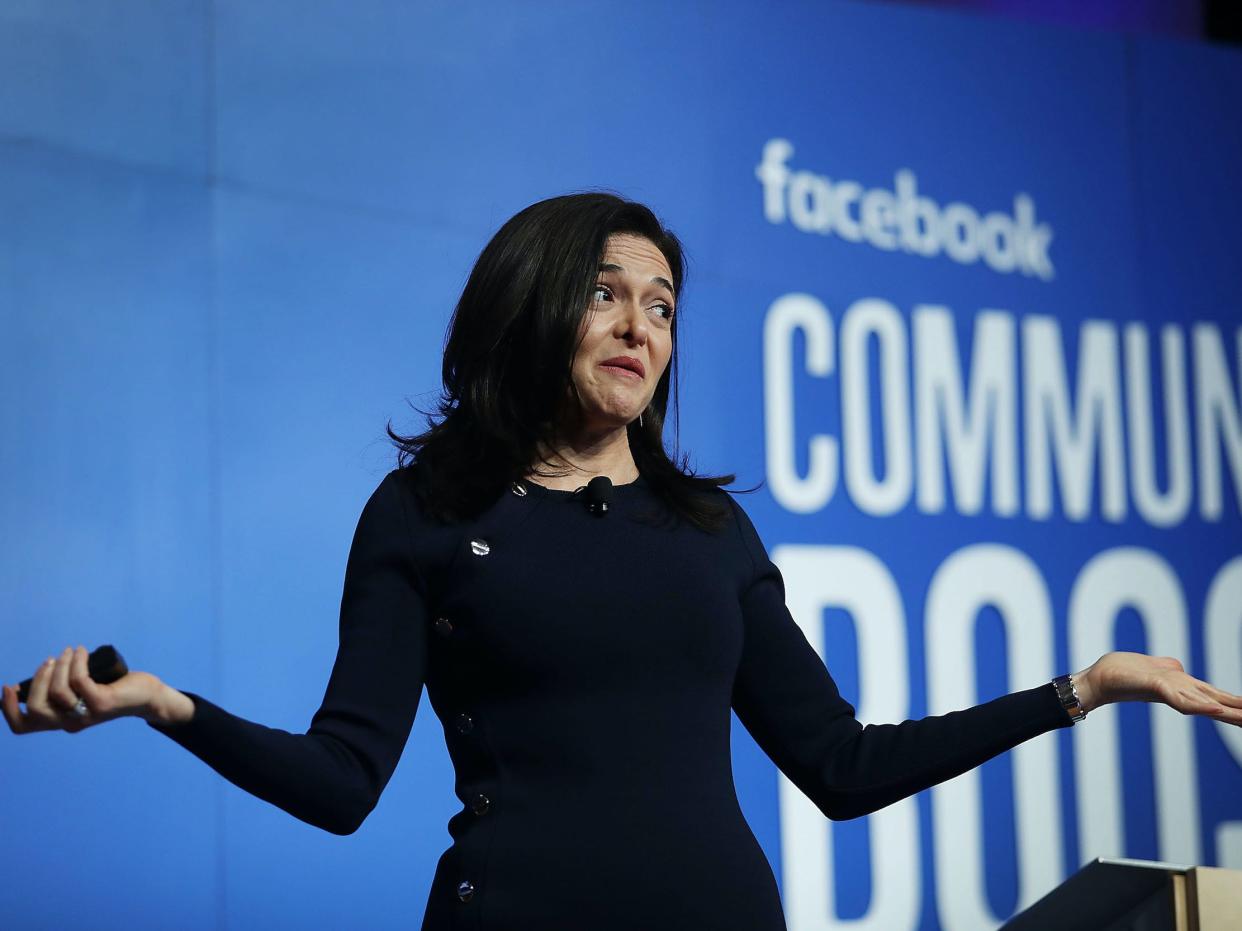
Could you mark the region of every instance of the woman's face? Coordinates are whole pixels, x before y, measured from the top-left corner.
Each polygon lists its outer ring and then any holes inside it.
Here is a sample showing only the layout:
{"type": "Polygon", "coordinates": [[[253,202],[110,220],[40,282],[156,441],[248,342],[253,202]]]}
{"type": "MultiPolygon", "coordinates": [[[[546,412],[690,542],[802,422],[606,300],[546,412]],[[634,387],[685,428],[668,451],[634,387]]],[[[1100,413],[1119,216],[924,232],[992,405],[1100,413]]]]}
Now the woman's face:
{"type": "Polygon", "coordinates": [[[671,270],[661,251],[647,238],[631,234],[613,234],[606,244],[590,306],[581,326],[582,340],[573,362],[573,377],[581,402],[582,428],[590,433],[625,426],[638,418],[650,401],[669,361],[672,348],[671,322],[675,307],[671,270]]]}

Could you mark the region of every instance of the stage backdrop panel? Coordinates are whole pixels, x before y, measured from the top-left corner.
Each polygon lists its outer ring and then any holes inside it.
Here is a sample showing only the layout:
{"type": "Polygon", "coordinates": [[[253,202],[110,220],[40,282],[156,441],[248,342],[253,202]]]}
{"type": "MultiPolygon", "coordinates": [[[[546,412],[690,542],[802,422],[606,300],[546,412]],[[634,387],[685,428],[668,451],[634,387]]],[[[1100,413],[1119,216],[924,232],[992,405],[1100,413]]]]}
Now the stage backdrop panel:
{"type": "MultiPolygon", "coordinates": [[[[1242,344],[1236,274],[1242,207],[1242,57],[1237,51],[872,3],[407,3],[258,0],[167,4],[113,1],[0,6],[0,409],[1,569],[7,682],[67,644],[114,642],[134,665],[271,727],[306,728],[332,666],[345,557],[361,506],[395,460],[383,429],[416,430],[435,401],[445,327],[474,257],[504,218],[543,196],[602,186],[648,202],[684,239],[691,265],[679,308],[681,413],[668,435],[702,472],[736,472],[743,502],[784,575],[790,610],[865,723],[944,713],[1084,667],[1110,648],[1169,654],[1224,687],[1242,693],[1242,344]]],[[[1083,726],[1043,736],[935,789],[854,822],[826,822],[734,723],[734,771],[741,804],[778,877],[791,929],[992,929],[1096,855],[1242,867],[1242,731],[1136,704],[1097,710],[1083,726]]],[[[328,836],[237,790],[139,721],[63,736],[13,738],[0,830],[22,857],[0,889],[0,922],[61,927],[92,913],[104,927],[409,927],[417,924],[458,801],[439,723],[425,697],[403,760],[373,816],[350,838],[328,836]]]]}
{"type": "MultiPolygon", "coordinates": [[[[1,444],[0,579],[6,683],[29,677],[42,660],[68,646],[114,643],[139,668],[159,671],[195,666],[206,689],[219,686],[216,543],[213,539],[213,442],[208,391],[210,371],[207,309],[210,229],[207,191],[198,183],[34,146],[0,141],[0,421],[5,439],[1,444]]],[[[73,735],[6,736],[5,760],[14,775],[0,807],[0,833],[15,844],[15,871],[0,887],[0,922],[45,927],[85,920],[102,908],[104,922],[195,926],[216,910],[220,806],[225,795],[217,777],[187,763],[180,748],[153,741],[145,723],[129,720],[73,735]],[[98,877],[66,895],[66,871],[98,877]]]]}

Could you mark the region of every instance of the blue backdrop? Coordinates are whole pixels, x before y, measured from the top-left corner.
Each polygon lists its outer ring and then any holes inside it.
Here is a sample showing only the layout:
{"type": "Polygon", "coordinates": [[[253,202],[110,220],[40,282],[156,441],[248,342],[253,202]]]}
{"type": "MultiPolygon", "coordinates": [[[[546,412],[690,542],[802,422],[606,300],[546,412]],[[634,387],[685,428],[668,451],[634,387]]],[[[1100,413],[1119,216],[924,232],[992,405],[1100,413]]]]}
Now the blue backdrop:
{"type": "MultiPolygon", "coordinates": [[[[742,500],[786,576],[790,607],[863,720],[897,720],[958,708],[1083,667],[1112,647],[1179,656],[1191,672],[1242,693],[1242,343],[1236,273],[1242,246],[1242,55],[1201,46],[859,3],[480,3],[6,0],[0,7],[0,510],[4,680],[17,681],[65,645],[115,642],[133,665],[269,725],[304,731],[331,670],[344,559],[360,507],[394,460],[382,427],[418,425],[407,404],[434,400],[445,324],[474,257],[503,219],[542,196],[602,185],[650,203],[687,243],[692,265],[682,304],[682,444],[699,468],[765,487],[742,500]]],[[[425,703],[400,766],[373,817],[350,838],[328,836],[237,790],[139,721],[5,742],[0,831],[10,851],[0,921],[38,929],[93,918],[98,927],[416,927],[456,801],[441,729],[425,703]]],[[[1242,732],[1146,705],[1103,708],[1080,727],[1041,737],[952,782],[855,823],[825,822],[735,725],[735,779],[745,813],[777,872],[792,930],[991,928],[1097,855],[1242,867],[1242,732]]]]}

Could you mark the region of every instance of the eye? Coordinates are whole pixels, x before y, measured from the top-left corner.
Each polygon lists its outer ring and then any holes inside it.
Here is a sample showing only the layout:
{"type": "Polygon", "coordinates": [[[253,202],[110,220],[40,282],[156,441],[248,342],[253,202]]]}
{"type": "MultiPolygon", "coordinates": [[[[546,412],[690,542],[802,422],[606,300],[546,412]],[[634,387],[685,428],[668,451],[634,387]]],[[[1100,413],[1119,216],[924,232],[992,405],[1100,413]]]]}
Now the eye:
{"type": "Polygon", "coordinates": [[[652,310],[656,311],[662,321],[666,323],[671,321],[675,313],[675,309],[670,305],[661,302],[653,306],[652,310]]]}
{"type": "Polygon", "coordinates": [[[612,298],[612,292],[606,285],[598,283],[593,290],[592,296],[594,301],[609,300],[612,298]]]}

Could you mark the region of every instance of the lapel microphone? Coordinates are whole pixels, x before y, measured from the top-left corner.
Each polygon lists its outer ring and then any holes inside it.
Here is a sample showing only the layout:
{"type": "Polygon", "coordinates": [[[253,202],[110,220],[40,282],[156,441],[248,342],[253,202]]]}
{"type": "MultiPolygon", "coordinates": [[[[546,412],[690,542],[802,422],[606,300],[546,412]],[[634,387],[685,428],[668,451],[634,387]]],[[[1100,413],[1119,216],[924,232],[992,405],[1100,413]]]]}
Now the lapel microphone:
{"type": "Polygon", "coordinates": [[[608,476],[596,476],[585,487],[585,495],[587,510],[591,513],[602,518],[608,511],[614,488],[613,484],[608,476]]]}

